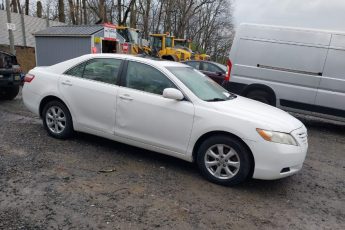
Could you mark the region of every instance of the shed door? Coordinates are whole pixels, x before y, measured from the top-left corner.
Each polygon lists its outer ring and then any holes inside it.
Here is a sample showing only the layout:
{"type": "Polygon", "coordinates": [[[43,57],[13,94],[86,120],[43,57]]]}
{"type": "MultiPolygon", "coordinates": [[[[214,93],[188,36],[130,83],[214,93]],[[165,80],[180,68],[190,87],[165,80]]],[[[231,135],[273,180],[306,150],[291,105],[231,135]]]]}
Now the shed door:
{"type": "Polygon", "coordinates": [[[106,40],[102,40],[102,53],[117,53],[117,43],[116,41],[106,40]]]}

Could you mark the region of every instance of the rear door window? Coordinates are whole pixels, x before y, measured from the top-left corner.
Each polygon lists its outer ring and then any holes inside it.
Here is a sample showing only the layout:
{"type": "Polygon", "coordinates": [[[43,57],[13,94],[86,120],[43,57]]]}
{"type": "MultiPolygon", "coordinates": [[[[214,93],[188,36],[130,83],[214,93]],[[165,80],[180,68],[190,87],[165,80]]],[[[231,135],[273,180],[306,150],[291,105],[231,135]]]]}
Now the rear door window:
{"type": "Polygon", "coordinates": [[[94,80],[106,83],[112,84],[116,84],[120,68],[122,61],[117,59],[94,59],[90,61],[85,65],[85,66],[83,74],[83,78],[94,80]]]}
{"type": "Polygon", "coordinates": [[[65,72],[65,74],[77,77],[81,77],[83,78],[97,81],[111,84],[115,84],[118,82],[117,81],[122,60],[109,58],[99,58],[97,59],[93,59],[78,65],[65,72]]]}
{"type": "Polygon", "coordinates": [[[65,72],[65,74],[77,77],[82,77],[85,65],[85,63],[82,63],[72,68],[65,72]]]}

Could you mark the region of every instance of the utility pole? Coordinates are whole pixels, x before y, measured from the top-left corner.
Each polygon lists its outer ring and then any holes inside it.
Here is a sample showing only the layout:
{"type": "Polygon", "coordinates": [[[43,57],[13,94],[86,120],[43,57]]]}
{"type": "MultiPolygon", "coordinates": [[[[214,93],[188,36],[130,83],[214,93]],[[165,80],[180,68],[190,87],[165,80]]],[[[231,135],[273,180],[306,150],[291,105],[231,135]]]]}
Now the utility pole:
{"type": "Polygon", "coordinates": [[[26,39],[25,23],[24,17],[24,13],[25,5],[22,9],[21,18],[22,31],[23,41],[23,46],[25,47],[27,46],[26,39]]]}
{"type": "MultiPolygon", "coordinates": [[[[15,55],[14,40],[13,33],[12,29],[8,29],[9,33],[10,50],[11,53],[15,55]]],[[[11,20],[10,4],[9,0],[6,0],[6,5],[7,19],[8,23],[12,23],[11,20]]]]}
{"type": "Polygon", "coordinates": [[[50,6],[50,1],[48,1],[47,4],[47,14],[46,23],[46,27],[49,27],[50,26],[49,21],[50,6]]]}

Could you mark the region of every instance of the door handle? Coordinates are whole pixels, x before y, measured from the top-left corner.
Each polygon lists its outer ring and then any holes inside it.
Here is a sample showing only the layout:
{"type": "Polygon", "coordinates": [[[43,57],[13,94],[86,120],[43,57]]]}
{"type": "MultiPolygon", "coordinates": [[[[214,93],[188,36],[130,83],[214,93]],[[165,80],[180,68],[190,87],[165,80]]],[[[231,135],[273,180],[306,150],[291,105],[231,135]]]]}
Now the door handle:
{"type": "Polygon", "coordinates": [[[131,95],[126,94],[124,95],[120,95],[119,97],[121,98],[119,99],[131,101],[134,99],[129,96],[131,95]]]}
{"type": "Polygon", "coordinates": [[[68,86],[72,86],[72,83],[68,80],[64,81],[60,84],[68,86]]]}

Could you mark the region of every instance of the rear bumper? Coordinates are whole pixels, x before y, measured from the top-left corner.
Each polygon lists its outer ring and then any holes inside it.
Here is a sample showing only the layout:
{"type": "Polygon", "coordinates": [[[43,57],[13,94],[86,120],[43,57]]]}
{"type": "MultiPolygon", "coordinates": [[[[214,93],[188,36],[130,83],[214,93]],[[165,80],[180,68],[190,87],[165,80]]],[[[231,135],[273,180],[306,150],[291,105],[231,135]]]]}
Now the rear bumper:
{"type": "Polygon", "coordinates": [[[5,87],[9,88],[14,86],[18,86],[21,85],[21,80],[5,79],[0,79],[0,87],[5,87]]]}
{"type": "Polygon", "coordinates": [[[308,145],[307,143],[299,143],[299,146],[295,146],[282,144],[278,144],[265,141],[256,142],[250,141],[246,141],[253,154],[255,163],[253,178],[258,179],[271,180],[283,178],[294,174],[301,170],[307,153],[308,145]]]}
{"type": "Polygon", "coordinates": [[[39,115],[39,109],[40,101],[41,99],[39,95],[33,92],[25,86],[25,83],[22,91],[22,95],[24,104],[29,110],[37,115],[39,115]]]}

